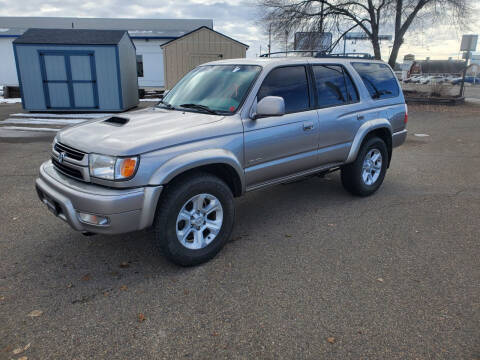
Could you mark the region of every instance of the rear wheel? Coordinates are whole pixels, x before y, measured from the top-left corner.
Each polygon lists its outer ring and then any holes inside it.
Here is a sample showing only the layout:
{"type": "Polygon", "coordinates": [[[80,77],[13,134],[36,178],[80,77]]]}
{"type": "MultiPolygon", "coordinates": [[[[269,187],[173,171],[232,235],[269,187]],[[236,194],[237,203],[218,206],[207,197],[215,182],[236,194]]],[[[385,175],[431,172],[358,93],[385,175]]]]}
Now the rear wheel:
{"type": "Polygon", "coordinates": [[[372,137],[364,142],[354,162],[346,165],[342,168],[341,175],[342,184],[346,190],[355,195],[360,196],[368,196],[374,193],[381,185],[384,179],[387,169],[388,157],[387,146],[383,140],[377,137],[372,137]]]}
{"type": "Polygon", "coordinates": [[[218,253],[228,240],[232,232],[234,220],[234,202],[231,190],[221,179],[209,174],[197,173],[192,176],[183,178],[167,186],[158,206],[157,214],[155,222],[155,243],[169,260],[179,265],[186,266],[196,265],[210,260],[218,253]]]}

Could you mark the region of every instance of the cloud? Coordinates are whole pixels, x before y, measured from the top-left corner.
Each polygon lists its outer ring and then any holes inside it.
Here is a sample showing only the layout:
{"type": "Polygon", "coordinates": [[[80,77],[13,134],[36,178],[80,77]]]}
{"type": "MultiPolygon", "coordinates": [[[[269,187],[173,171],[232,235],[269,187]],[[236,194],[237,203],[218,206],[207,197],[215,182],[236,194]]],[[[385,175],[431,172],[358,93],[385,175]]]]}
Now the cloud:
{"type": "MultiPolygon", "coordinates": [[[[261,46],[264,53],[266,50],[268,38],[257,22],[258,16],[258,9],[253,3],[246,0],[235,1],[231,0],[187,0],[183,1],[167,0],[107,0],[78,2],[78,0],[30,0],[14,1],[0,0],[0,16],[54,16],[77,17],[111,17],[166,18],[199,18],[214,19],[214,29],[251,46],[246,56],[252,57],[258,55],[261,46]]],[[[459,46],[461,34],[454,31],[447,24],[440,27],[436,26],[421,30],[408,35],[400,53],[399,60],[407,53],[415,53],[419,59],[428,56],[432,58],[446,58],[450,56],[457,57],[459,53],[459,46]]],[[[371,47],[368,42],[358,42],[354,44],[347,42],[347,51],[355,50],[359,52],[366,51],[371,52],[371,47]]],[[[390,43],[385,41],[382,45],[382,53],[385,59],[388,55],[390,43]]],[[[480,28],[480,20],[471,27],[478,32],[480,28]]],[[[273,50],[282,50],[281,44],[274,44],[273,50]]]]}

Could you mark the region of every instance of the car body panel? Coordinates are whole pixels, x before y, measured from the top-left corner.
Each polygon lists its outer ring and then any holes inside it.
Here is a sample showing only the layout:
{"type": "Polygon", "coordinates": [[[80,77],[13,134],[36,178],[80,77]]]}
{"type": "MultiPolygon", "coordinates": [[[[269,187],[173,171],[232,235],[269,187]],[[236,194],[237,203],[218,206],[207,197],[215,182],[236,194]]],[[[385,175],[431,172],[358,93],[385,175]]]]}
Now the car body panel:
{"type": "Polygon", "coordinates": [[[316,110],[288,114],[278,117],[267,117],[254,120],[250,119],[244,121],[245,181],[247,186],[252,186],[285,175],[305,170],[316,166],[317,158],[318,136],[319,127],[318,122],[318,116],[316,110]]]}

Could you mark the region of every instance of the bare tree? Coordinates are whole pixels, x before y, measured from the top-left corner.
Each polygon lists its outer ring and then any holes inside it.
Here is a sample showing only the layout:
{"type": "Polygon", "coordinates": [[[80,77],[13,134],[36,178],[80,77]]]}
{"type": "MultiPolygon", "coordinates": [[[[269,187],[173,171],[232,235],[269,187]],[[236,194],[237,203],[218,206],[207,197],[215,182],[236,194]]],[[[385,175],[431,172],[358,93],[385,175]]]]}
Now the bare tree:
{"type": "Polygon", "coordinates": [[[368,37],[372,45],[375,58],[381,59],[381,52],[379,35],[381,27],[393,27],[394,39],[391,54],[388,62],[393,67],[396,62],[400,48],[404,41],[405,36],[414,22],[422,16],[427,16],[435,22],[448,18],[451,24],[455,24],[460,28],[466,25],[467,20],[472,13],[470,5],[477,0],[257,0],[263,11],[262,21],[270,26],[274,34],[294,33],[296,31],[334,31],[341,34],[340,29],[348,27],[350,31],[354,27],[360,28],[368,37]]]}

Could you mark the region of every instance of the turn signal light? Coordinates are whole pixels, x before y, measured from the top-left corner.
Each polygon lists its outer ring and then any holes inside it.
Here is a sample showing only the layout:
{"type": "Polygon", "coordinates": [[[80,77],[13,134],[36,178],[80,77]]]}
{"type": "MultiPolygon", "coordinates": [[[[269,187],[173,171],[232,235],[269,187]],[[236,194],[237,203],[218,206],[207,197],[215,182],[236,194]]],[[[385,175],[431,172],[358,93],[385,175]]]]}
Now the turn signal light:
{"type": "Polygon", "coordinates": [[[129,177],[133,176],[134,173],[136,168],[136,159],[132,158],[127,158],[129,159],[123,159],[121,167],[121,176],[125,178],[129,178],[129,177]]]}

